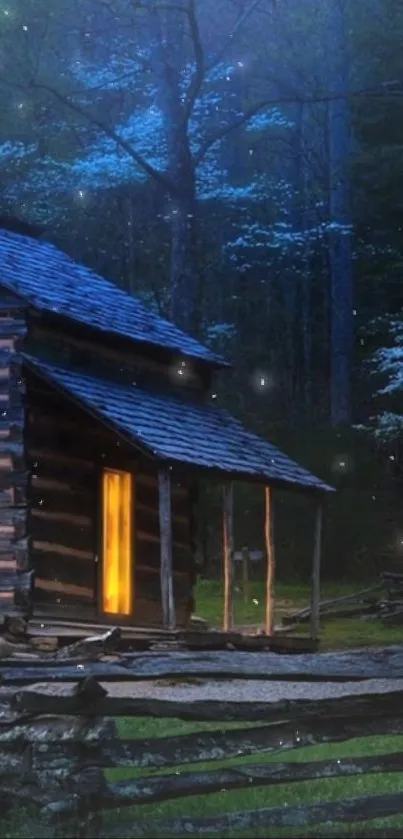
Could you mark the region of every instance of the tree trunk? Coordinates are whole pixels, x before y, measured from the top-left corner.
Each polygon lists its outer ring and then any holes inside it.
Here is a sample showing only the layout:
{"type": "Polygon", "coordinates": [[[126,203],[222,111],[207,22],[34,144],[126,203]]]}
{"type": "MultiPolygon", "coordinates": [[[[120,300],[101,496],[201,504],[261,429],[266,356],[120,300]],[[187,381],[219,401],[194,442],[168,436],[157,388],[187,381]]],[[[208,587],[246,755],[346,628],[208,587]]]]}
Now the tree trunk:
{"type": "MultiPolygon", "coordinates": [[[[333,427],[351,422],[351,379],[353,360],[353,288],[349,193],[349,177],[348,168],[351,138],[350,129],[350,110],[347,98],[336,98],[328,102],[329,201],[329,230],[328,234],[330,285],[330,419],[333,427]]],[[[348,92],[348,67],[343,0],[333,0],[331,23],[332,48],[334,57],[330,90],[335,97],[345,97],[348,92]]]]}
{"type": "Polygon", "coordinates": [[[199,301],[200,289],[199,285],[200,275],[198,261],[198,237],[197,208],[194,172],[187,173],[186,182],[184,177],[181,178],[181,190],[172,202],[171,231],[170,289],[171,293],[171,316],[175,323],[186,331],[195,335],[199,334],[201,315],[199,301]]]}
{"type": "Polygon", "coordinates": [[[183,70],[187,63],[185,15],[180,11],[180,1],[175,6],[151,10],[151,19],[154,44],[153,49],[153,67],[158,87],[158,98],[163,118],[167,157],[167,174],[172,184],[170,200],[171,250],[170,279],[170,313],[176,324],[186,331],[197,334],[200,316],[198,254],[198,236],[195,168],[191,153],[188,124],[184,113],[182,80],[183,70]]]}

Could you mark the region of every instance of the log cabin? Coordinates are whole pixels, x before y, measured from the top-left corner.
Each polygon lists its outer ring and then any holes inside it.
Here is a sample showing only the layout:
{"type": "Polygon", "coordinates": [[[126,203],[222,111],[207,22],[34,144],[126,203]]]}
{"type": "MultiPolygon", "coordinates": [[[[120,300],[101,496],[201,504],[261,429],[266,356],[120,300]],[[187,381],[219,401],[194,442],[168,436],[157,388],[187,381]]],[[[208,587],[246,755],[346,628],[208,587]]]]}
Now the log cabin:
{"type": "Polygon", "coordinates": [[[142,302],[82,265],[36,234],[1,228],[0,235],[0,613],[5,627],[36,616],[49,619],[68,618],[101,625],[186,627],[194,607],[193,596],[196,574],[194,526],[198,479],[202,473],[224,483],[224,630],[231,627],[232,555],[232,487],[235,480],[260,482],[266,492],[267,597],[266,630],[272,632],[274,559],[271,529],[271,491],[274,486],[309,493],[319,502],[314,557],[313,593],[318,601],[322,498],[331,488],[270,444],[252,433],[211,400],[214,372],[229,365],[211,350],[144,306],[142,302]]]}

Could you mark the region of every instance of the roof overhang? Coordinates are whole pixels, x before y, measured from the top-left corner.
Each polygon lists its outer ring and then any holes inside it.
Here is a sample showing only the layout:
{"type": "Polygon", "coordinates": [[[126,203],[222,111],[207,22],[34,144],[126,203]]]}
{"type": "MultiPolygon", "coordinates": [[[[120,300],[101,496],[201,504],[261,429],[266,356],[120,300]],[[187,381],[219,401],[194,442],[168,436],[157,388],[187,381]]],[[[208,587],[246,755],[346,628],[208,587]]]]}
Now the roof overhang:
{"type": "Polygon", "coordinates": [[[222,479],[258,483],[315,495],[321,495],[333,491],[331,487],[307,471],[270,444],[248,431],[236,420],[221,409],[168,394],[149,392],[136,387],[135,382],[113,381],[87,371],[64,367],[42,359],[24,354],[23,359],[29,369],[132,446],[158,463],[165,463],[180,470],[193,471],[222,479]]]}

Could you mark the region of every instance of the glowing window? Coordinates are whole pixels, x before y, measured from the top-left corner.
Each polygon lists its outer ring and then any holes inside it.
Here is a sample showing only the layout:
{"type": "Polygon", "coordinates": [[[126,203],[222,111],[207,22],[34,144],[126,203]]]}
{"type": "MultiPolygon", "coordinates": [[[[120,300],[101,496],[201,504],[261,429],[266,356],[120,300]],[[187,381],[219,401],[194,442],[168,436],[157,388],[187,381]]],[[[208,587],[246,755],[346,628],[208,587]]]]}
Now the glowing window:
{"type": "Polygon", "coordinates": [[[102,588],[102,606],[105,613],[125,615],[130,615],[132,611],[134,582],[133,529],[133,498],[134,492],[133,477],[131,473],[121,471],[105,470],[102,476],[103,549],[102,588]]]}

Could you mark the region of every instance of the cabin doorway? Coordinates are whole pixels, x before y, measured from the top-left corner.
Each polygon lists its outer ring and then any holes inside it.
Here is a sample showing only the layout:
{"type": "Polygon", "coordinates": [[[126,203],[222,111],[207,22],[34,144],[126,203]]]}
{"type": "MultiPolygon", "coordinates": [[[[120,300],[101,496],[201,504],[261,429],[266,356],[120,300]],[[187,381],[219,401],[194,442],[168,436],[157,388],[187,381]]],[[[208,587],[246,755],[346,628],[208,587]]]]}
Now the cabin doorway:
{"type": "Polygon", "coordinates": [[[102,473],[102,558],[101,609],[104,614],[109,615],[129,616],[133,613],[134,590],[134,570],[135,566],[134,547],[134,475],[129,472],[106,469],[102,473]]]}

